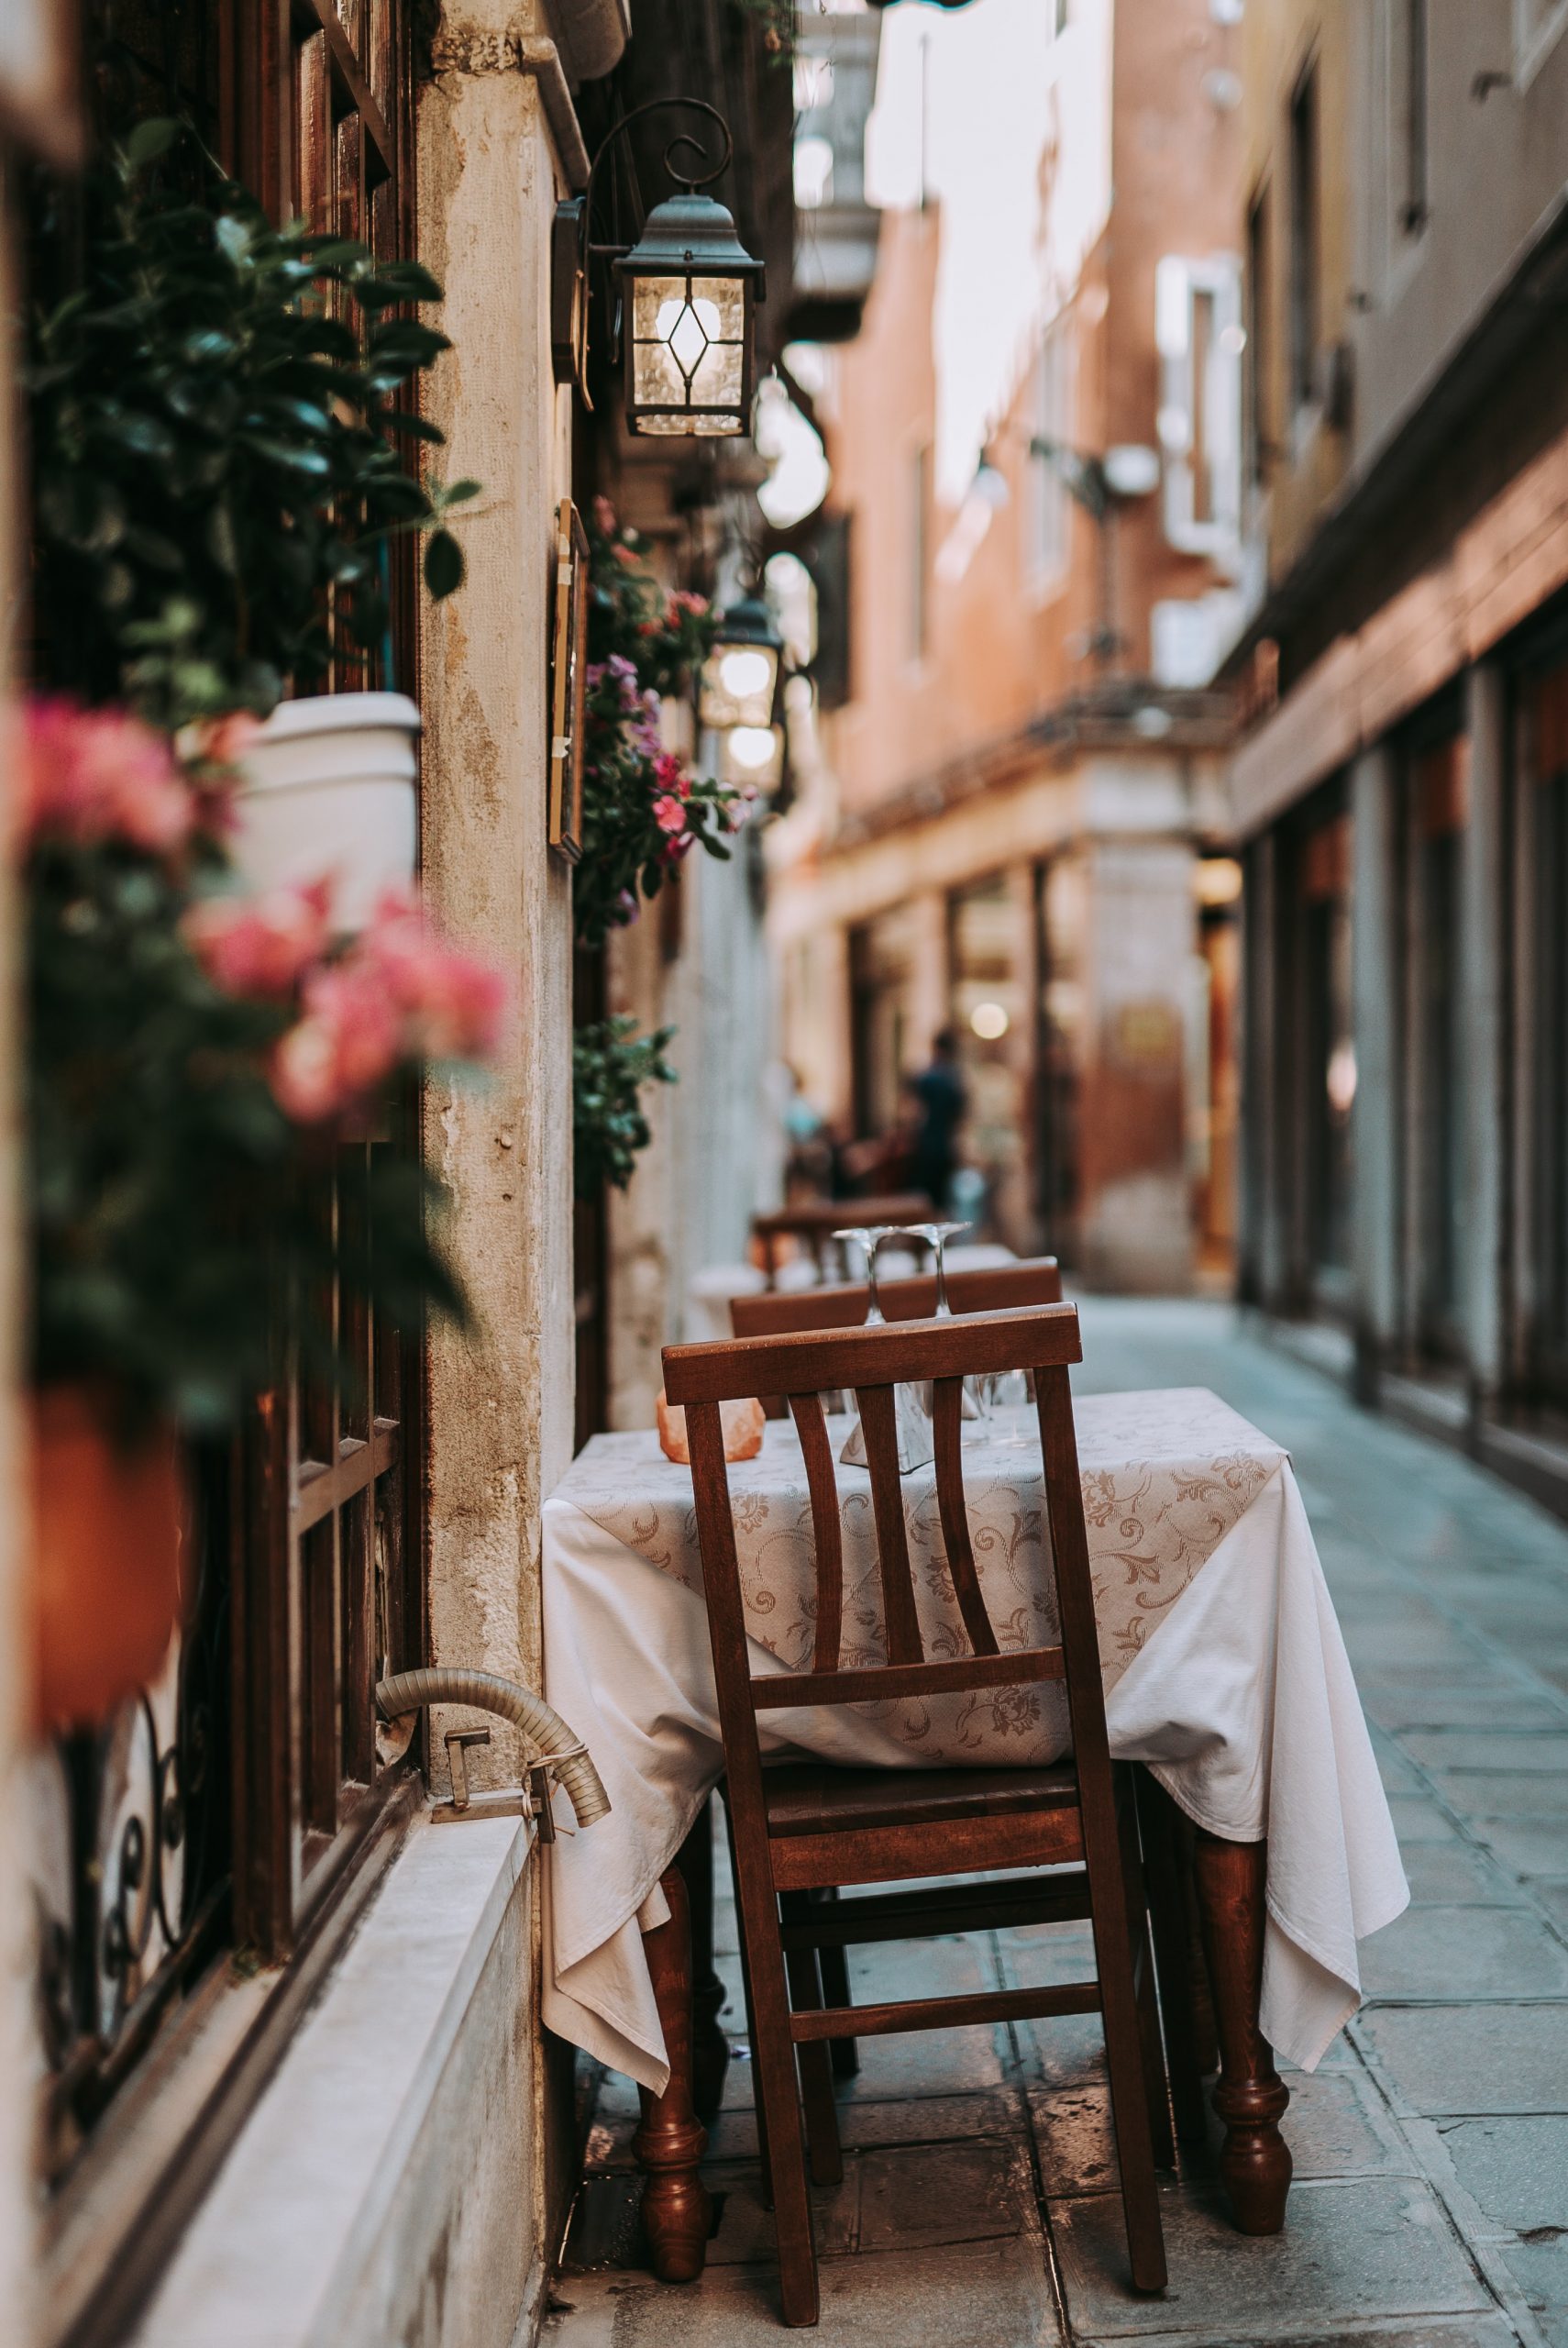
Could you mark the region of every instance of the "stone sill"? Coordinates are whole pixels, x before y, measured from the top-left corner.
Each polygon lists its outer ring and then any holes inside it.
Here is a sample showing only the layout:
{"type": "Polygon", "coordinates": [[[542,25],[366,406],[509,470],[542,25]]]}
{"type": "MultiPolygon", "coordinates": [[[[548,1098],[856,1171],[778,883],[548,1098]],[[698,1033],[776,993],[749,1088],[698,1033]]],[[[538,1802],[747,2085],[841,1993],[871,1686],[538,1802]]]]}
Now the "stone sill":
{"type": "Polygon", "coordinates": [[[327,2348],[342,2338],[346,2304],[382,2234],[396,2191],[533,1846],[534,1828],[517,1820],[488,1820],[454,1825],[416,1824],[190,2225],[127,2348],[327,2348]]]}

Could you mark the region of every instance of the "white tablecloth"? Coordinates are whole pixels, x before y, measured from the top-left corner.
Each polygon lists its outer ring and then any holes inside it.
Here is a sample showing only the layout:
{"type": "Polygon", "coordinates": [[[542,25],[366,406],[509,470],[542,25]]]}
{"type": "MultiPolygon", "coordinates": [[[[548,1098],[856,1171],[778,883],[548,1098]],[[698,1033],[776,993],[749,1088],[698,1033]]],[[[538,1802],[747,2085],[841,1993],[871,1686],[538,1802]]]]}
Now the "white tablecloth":
{"type": "MultiPolygon", "coordinates": [[[[1234,1427],[1252,1438],[1241,1514],[1187,1510],[1184,1527],[1211,1525],[1210,1546],[1187,1537],[1174,1601],[1162,1600],[1112,1660],[1105,1633],[1110,1741],[1116,1756],[1146,1762],[1191,1819],[1228,1839],[1269,1842],[1262,2029],[1284,2059],[1312,2069],[1360,2000],[1356,1943],[1399,1914],[1409,1896],[1353,1681],[1288,1459],[1210,1396],[1085,1397],[1076,1404],[1097,1587],[1150,1578],[1145,1526],[1131,1544],[1117,1472],[1105,1464],[1133,1425],[1176,1426],[1173,1401],[1209,1403],[1232,1450],[1234,1427]]],[[[610,1493],[648,1502],[633,1535],[652,1547],[661,1509],[668,1535],[672,1469],[651,1434],[594,1439],[544,1511],[545,1693],[592,1750],[614,1806],[610,1817],[551,1849],[547,1872],[545,2020],[556,2032],[657,2092],[668,2079],[663,2038],[640,1938],[665,1912],[658,1884],[723,1768],[705,1611],[694,1589],[601,1523],[610,1493]]],[[[822,1710],[762,1715],[764,1750],[797,1749],[834,1762],[908,1767],[927,1759],[872,1717],[822,1710]]],[[[773,1423],[757,1481],[777,1487],[780,1449],[795,1440],[787,1423],[773,1423]]],[[[779,1656],[753,1642],[754,1672],[782,1670],[779,1656]]],[[[1136,1445],[1137,1477],[1148,1479],[1148,1437],[1136,1445]]],[[[846,1496],[866,1477],[840,1469],[846,1496]]]]}

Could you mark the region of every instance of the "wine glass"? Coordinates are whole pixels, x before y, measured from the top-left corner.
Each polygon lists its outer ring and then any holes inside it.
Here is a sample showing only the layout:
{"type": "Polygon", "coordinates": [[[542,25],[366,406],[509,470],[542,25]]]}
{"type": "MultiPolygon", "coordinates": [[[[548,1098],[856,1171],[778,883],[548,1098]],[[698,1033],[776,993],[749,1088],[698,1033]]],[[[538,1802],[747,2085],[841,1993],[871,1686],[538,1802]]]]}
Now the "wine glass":
{"type": "Polygon", "coordinates": [[[953,1317],[945,1283],[944,1248],[948,1238],[972,1227],[966,1222],[910,1224],[900,1227],[904,1235],[923,1240],[931,1247],[933,1257],[936,1299],[934,1318],[953,1317]]]}
{"type": "MultiPolygon", "coordinates": [[[[882,1241],[894,1234],[898,1226],[850,1226],[834,1230],[831,1235],[843,1246],[852,1245],[860,1250],[864,1263],[868,1294],[864,1325],[872,1327],[886,1323],[878,1290],[876,1266],[877,1251],[882,1241]]],[[[823,1398],[823,1407],[835,1415],[854,1408],[851,1398],[841,1390],[823,1398]]]]}

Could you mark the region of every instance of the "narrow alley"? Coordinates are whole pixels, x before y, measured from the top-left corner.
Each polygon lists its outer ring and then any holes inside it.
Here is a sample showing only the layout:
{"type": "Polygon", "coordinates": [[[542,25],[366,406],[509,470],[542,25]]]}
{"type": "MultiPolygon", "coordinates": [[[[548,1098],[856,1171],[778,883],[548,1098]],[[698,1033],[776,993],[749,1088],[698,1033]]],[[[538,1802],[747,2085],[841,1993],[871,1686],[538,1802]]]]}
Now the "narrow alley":
{"type": "MultiPolygon", "coordinates": [[[[1096,1299],[1086,1306],[1084,1391],[1205,1383],[1289,1446],[1378,1750],[1413,1894],[1411,1909],[1363,1949],[1366,2004],[1314,2077],[1288,2074],[1296,2180],[1284,2235],[1248,2243],[1233,2232],[1210,2176],[1189,2162],[1164,2195],[1172,2283],[1163,2300],[1136,2300],[1123,2284],[1097,2019],[865,2041],[859,2075],[844,2088],[845,2184],[815,2197],[823,2269],[822,2348],[1035,2348],[1035,2343],[1296,2343],[1341,2348],[1566,2348],[1568,2326],[1568,1530],[1456,1453],[1352,1403],[1221,1304],[1096,1299]]],[[[750,2076],[734,2061],[705,2170],[719,2212],[705,2277],[679,2292],[650,2280],[638,2243],[635,2092],[617,2077],[602,2083],[588,2171],[546,2336],[555,2348],[745,2348],[778,2338],[772,2224],[758,2198],[750,2076]]],[[[954,1939],[919,1952],[922,1985],[961,1990],[1069,1977],[1085,1966],[1084,1927],[954,1939]]],[[[867,1952],[852,1960],[858,1993],[907,1994],[900,1953],[867,1952]]],[[[733,2031],[741,2007],[728,1900],[719,1937],[733,2031]]]]}

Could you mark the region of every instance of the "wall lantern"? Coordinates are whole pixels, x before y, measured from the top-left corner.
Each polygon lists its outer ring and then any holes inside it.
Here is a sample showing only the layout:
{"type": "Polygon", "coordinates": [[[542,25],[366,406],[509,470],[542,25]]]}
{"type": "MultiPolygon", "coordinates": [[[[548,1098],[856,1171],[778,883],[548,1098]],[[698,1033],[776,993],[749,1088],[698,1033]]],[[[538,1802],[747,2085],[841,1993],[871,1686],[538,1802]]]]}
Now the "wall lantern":
{"type": "Polygon", "coordinates": [[[758,794],[768,794],[777,789],[783,778],[785,752],[784,729],[778,725],[740,725],[729,730],[723,737],[721,768],[723,782],[734,788],[753,787],[758,794]]]}
{"type": "Polygon", "coordinates": [[[783,644],[763,598],[754,592],[734,604],[723,615],[712,650],[701,670],[697,714],[702,725],[718,731],[768,728],[774,717],[783,644]]]}
{"type": "Polygon", "coordinates": [[[592,264],[608,260],[617,289],[612,332],[624,351],[624,412],[629,431],[645,437],[734,437],[749,431],[755,381],[755,304],[764,296],[764,264],[745,250],[728,209],[702,191],[728,167],[734,148],[724,117],[703,100],[652,99],[624,116],[601,145],[592,161],[584,195],[558,205],[555,233],[552,337],[558,381],[573,381],[591,409],[587,379],[592,264]],[[723,152],[711,167],[702,143],[690,132],[678,132],[664,150],[663,166],[679,191],[653,207],[635,243],[593,241],[591,229],[601,166],[614,142],[645,115],[673,106],[705,115],[719,127],[723,152]],[[681,168],[677,159],[684,149],[701,169],[681,168]]]}

